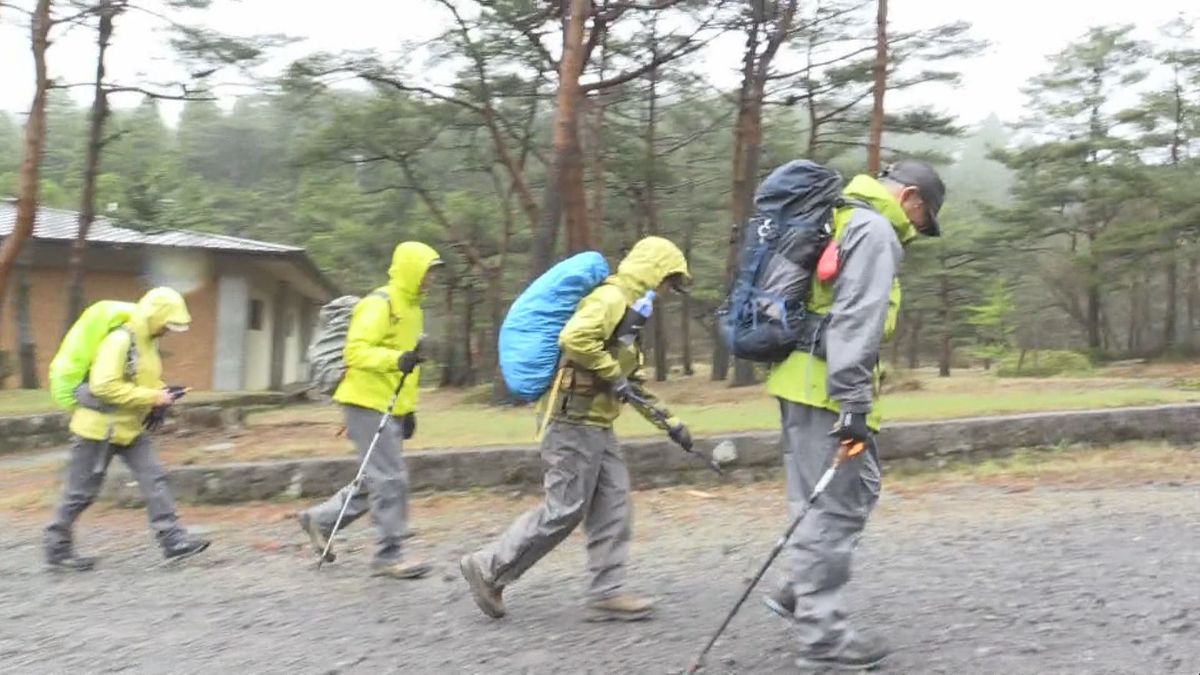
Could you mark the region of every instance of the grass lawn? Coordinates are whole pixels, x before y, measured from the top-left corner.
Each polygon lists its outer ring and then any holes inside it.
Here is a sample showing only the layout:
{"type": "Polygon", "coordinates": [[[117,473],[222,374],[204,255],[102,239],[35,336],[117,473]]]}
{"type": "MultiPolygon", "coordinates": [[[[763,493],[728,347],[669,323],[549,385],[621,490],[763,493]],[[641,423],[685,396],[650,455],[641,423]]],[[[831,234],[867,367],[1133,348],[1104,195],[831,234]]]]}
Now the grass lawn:
{"type": "MultiPolygon", "coordinates": [[[[899,384],[906,390],[886,393],[880,403],[887,422],[925,420],[1038,411],[1071,410],[1200,401],[1200,391],[1176,387],[1168,380],[1107,377],[1038,379],[998,379],[982,373],[968,373],[946,380],[923,372],[899,384]]],[[[337,436],[341,418],[336,406],[307,405],[260,412],[250,416],[246,433],[234,439],[213,434],[182,438],[164,438],[161,447],[166,462],[188,464],[336,455],[350,452],[349,441],[337,436]]],[[[535,416],[532,408],[492,408],[472,401],[480,400],[480,391],[429,391],[422,392],[417,436],[406,446],[411,449],[497,445],[533,445],[535,416]]],[[[704,378],[684,378],[651,387],[698,435],[777,428],[778,404],[759,386],[735,389],[713,384],[704,378]]],[[[651,436],[660,433],[629,408],[617,422],[617,434],[626,439],[651,436]]]]}

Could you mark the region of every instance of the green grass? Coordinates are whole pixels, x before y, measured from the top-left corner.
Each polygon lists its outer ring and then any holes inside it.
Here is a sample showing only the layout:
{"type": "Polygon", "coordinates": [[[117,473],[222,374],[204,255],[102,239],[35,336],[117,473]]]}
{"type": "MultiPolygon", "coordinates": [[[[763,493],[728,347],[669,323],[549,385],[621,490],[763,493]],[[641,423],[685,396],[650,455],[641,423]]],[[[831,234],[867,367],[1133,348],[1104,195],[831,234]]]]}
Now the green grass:
{"type": "MultiPolygon", "coordinates": [[[[1023,380],[1015,384],[988,379],[963,380],[947,384],[931,384],[929,391],[900,392],[885,395],[880,403],[886,422],[943,419],[1027,412],[1134,406],[1200,400],[1200,392],[1152,386],[1140,382],[1112,383],[1072,380],[1023,380]]],[[[424,392],[419,417],[418,435],[408,447],[466,447],[484,445],[528,445],[534,441],[535,416],[532,407],[500,409],[461,401],[473,399],[472,393],[454,395],[446,392],[424,392]]],[[[695,387],[712,387],[708,395],[720,401],[671,405],[672,411],[687,423],[696,435],[774,429],[779,425],[778,403],[758,387],[730,390],[694,380],[689,383],[672,383],[663,388],[662,400],[706,398],[691,389],[695,387]]],[[[335,406],[309,407],[268,411],[250,417],[251,428],[299,423],[333,425],[341,423],[335,406]]],[[[660,433],[628,407],[616,423],[616,433],[625,438],[645,437],[660,433]]],[[[328,435],[317,432],[323,445],[328,443],[328,435]]],[[[303,439],[292,446],[304,445],[303,439]]]]}

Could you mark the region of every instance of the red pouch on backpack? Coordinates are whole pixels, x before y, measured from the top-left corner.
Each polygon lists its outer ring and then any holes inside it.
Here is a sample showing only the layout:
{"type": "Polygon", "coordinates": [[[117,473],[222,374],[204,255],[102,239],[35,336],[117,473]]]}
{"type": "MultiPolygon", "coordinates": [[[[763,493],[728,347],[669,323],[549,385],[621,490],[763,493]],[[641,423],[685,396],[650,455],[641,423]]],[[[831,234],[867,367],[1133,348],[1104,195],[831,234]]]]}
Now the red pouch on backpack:
{"type": "Polygon", "coordinates": [[[818,281],[825,283],[835,278],[839,270],[839,255],[837,243],[831,239],[827,244],[818,261],[816,270],[818,281]]]}

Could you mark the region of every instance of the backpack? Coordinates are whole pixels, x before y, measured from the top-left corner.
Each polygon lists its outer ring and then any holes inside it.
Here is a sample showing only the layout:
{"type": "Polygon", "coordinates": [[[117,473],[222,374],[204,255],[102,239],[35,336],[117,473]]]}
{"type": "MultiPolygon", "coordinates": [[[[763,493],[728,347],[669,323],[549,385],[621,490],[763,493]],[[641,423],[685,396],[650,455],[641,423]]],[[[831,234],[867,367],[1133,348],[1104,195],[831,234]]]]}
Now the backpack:
{"type": "MultiPolygon", "coordinates": [[[[321,395],[332,396],[344,377],[347,369],[344,359],[344,350],[349,327],[354,307],[362,300],[359,296],[345,295],[332,300],[321,307],[318,314],[318,328],[307,350],[307,357],[309,361],[309,382],[321,395]]],[[[369,295],[388,299],[388,294],[378,289],[369,295]]]]}
{"type": "Polygon", "coordinates": [[[755,214],[742,226],[738,263],[728,297],[717,312],[721,336],[733,356],[750,361],[773,363],[786,359],[791,352],[806,345],[815,345],[822,323],[805,309],[812,289],[812,276],[826,248],[832,244],[832,222],[834,208],[847,204],[842,197],[843,179],[838,172],[808,160],[794,160],[775,169],[759,184],[754,197],[755,214]]]}
{"type": "Polygon", "coordinates": [[[551,385],[559,359],[558,337],[564,326],[574,313],[580,301],[607,278],[609,269],[604,257],[596,251],[585,251],[559,262],[536,279],[514,300],[499,330],[498,351],[501,374],[510,393],[521,401],[536,401],[551,385]]]}
{"type": "MultiPolygon", "coordinates": [[[[85,382],[100,344],[109,333],[123,326],[133,313],[135,305],[127,302],[106,300],[92,304],[78,318],[67,332],[49,366],[48,379],[51,396],[57,405],[66,410],[71,410],[80,405],[75,396],[76,389],[85,382]]],[[[129,358],[136,364],[135,346],[131,343],[129,358]]],[[[130,369],[127,362],[126,372],[130,369]]]]}

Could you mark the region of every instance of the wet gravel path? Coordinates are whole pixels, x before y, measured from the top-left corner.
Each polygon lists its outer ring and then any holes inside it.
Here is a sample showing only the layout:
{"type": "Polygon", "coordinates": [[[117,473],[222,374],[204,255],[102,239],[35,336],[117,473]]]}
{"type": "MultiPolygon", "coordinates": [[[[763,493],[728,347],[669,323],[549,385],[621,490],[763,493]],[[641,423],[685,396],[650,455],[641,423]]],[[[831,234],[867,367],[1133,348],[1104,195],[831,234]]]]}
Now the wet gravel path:
{"type": "MultiPolygon", "coordinates": [[[[624,625],[583,623],[579,594],[584,586],[582,541],[575,535],[506,593],[509,617],[493,622],[476,611],[457,572],[456,559],[467,547],[481,545],[532,501],[488,493],[417,499],[413,523],[422,531],[414,549],[439,564],[434,576],[414,583],[368,578],[370,531],[364,522],[353,527],[338,562],[315,573],[287,505],[184,510],[185,518],[217,541],[202,558],[161,566],[138,512],[97,509],[81,523],[81,549],[104,556],[101,568],[87,575],[49,575],[40,567],[38,513],[0,514],[0,664],[10,673],[154,672],[159,673],[680,673],[717,624],[784,526],[780,486],[761,484],[702,492],[679,488],[637,494],[632,589],[659,598],[659,614],[652,622],[624,625]]],[[[857,623],[885,633],[897,650],[882,673],[1199,673],[1200,669],[1200,483],[1168,485],[1008,492],[979,486],[912,497],[886,493],[859,552],[851,594],[857,623]]],[[[707,673],[797,673],[787,626],[754,602],[747,603],[711,656],[707,673]]]]}

